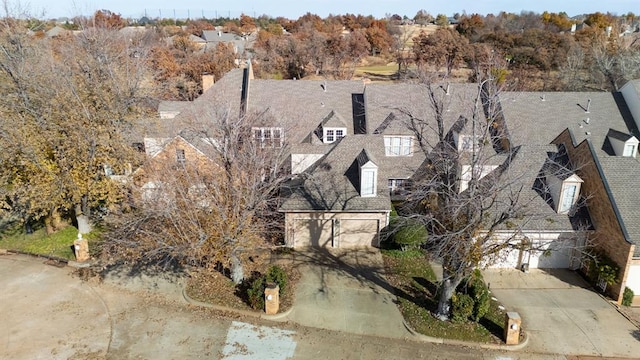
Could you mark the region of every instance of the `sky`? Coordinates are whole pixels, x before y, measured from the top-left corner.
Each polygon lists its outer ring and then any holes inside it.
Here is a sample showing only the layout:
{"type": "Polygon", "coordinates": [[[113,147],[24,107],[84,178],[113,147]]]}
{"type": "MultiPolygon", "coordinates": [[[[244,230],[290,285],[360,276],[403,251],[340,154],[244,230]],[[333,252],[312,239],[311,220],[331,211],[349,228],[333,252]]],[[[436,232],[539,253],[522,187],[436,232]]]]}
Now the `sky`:
{"type": "Polygon", "coordinates": [[[34,16],[47,18],[68,17],[91,14],[97,9],[106,9],[123,16],[136,18],[144,16],[170,18],[195,18],[204,17],[208,18],[232,16],[237,17],[242,13],[252,16],[269,15],[273,17],[282,16],[293,19],[309,12],[325,17],[330,14],[343,14],[347,13],[369,15],[379,18],[389,14],[406,15],[412,19],[418,10],[423,9],[433,15],[444,14],[451,16],[456,13],[479,14],[498,13],[502,11],[517,13],[524,11],[533,11],[537,13],[545,11],[556,12],[565,12],[570,16],[599,11],[616,13],[620,15],[630,12],[640,15],[640,0],[611,0],[605,1],[583,0],[423,0],[269,0],[238,0],[226,1],[204,0],[30,0],[7,0],[14,8],[25,9],[34,16]]]}

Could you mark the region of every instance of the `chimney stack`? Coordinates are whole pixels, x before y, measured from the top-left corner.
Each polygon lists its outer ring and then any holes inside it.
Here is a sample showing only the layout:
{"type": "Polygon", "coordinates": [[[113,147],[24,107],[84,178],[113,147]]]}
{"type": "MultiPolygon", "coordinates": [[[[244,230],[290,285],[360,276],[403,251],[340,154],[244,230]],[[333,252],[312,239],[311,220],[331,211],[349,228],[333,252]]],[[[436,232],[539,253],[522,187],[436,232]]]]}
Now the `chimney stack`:
{"type": "Polygon", "coordinates": [[[589,113],[590,111],[591,99],[588,99],[586,110],[586,113],[589,113]]]}

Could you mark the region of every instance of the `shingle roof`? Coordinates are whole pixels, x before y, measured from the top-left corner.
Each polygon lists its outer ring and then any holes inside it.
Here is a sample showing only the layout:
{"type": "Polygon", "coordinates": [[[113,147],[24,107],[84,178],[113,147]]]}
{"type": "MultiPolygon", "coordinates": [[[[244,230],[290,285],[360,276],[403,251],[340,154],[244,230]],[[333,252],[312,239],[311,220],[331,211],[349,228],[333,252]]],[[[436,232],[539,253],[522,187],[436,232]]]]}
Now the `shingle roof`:
{"type": "Polygon", "coordinates": [[[578,144],[589,137],[596,149],[601,153],[608,133],[611,129],[636,135],[628,125],[629,121],[633,122],[628,109],[618,94],[602,92],[555,92],[551,93],[529,92],[506,92],[500,95],[500,101],[506,121],[514,144],[534,144],[541,145],[548,144],[563,131],[568,128],[572,131],[578,144]],[[585,112],[588,106],[590,112],[585,112]]]}
{"type": "MultiPolygon", "coordinates": [[[[640,215],[633,211],[633,199],[640,198],[640,189],[633,182],[640,174],[638,159],[616,156],[610,150],[611,145],[607,137],[613,134],[628,134],[638,137],[638,131],[629,110],[620,93],[592,92],[528,93],[503,93],[500,98],[506,122],[515,144],[548,144],[565,129],[570,129],[575,139],[575,145],[587,139],[592,143],[596,158],[599,162],[620,216],[621,224],[626,230],[630,242],[640,245],[640,215]]],[[[640,250],[636,249],[635,256],[640,256],[640,250]]],[[[632,87],[640,84],[632,83],[632,87]]]]}
{"type": "Polygon", "coordinates": [[[633,137],[633,135],[616,130],[612,129],[611,128],[607,134],[607,136],[625,142],[633,137]]]}
{"type": "Polygon", "coordinates": [[[284,201],[281,211],[297,211],[320,210],[324,209],[335,211],[341,210],[350,211],[386,211],[390,209],[390,201],[387,179],[406,179],[412,176],[417,168],[424,160],[424,155],[418,151],[411,156],[385,156],[384,137],[380,135],[352,135],[337,141],[326,155],[307,171],[307,178],[298,186],[294,188],[293,195],[284,201]],[[370,198],[363,198],[359,196],[358,182],[357,178],[358,158],[364,151],[367,159],[378,165],[377,190],[378,196],[370,198]]]}
{"type": "MultiPolygon", "coordinates": [[[[638,200],[640,197],[640,191],[638,188],[638,179],[640,179],[640,160],[630,157],[601,156],[599,160],[602,169],[604,173],[611,192],[614,196],[615,205],[617,207],[631,241],[637,245],[640,245],[640,212],[638,209],[638,200]]],[[[634,257],[640,257],[640,246],[636,246],[634,257]]]]}

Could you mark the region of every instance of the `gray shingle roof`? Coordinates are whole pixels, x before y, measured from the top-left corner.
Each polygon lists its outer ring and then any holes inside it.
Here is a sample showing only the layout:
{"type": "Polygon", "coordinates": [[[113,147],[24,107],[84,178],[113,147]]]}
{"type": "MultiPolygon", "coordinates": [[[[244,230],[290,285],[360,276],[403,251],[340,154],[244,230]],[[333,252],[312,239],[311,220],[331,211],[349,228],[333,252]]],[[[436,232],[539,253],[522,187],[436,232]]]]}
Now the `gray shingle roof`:
{"type": "Polygon", "coordinates": [[[390,209],[390,201],[387,183],[388,179],[406,179],[412,176],[425,158],[421,152],[417,152],[409,156],[385,156],[384,135],[352,135],[344,138],[334,144],[329,152],[307,172],[308,178],[296,188],[292,196],[283,203],[281,210],[288,211],[322,210],[323,206],[332,211],[344,210],[349,211],[386,211],[390,209]],[[364,150],[366,157],[378,166],[377,189],[378,196],[371,198],[363,198],[359,196],[357,173],[358,157],[364,150]]]}
{"type": "MultiPolygon", "coordinates": [[[[627,231],[629,241],[640,245],[640,214],[634,211],[632,200],[640,197],[640,188],[632,182],[640,176],[640,167],[637,160],[633,158],[614,156],[607,136],[618,134],[626,134],[638,137],[638,130],[629,111],[620,93],[592,92],[580,92],[540,93],[503,93],[500,98],[506,122],[515,144],[548,144],[564,130],[570,128],[575,138],[576,144],[588,139],[592,144],[616,205],[621,218],[622,225],[627,231]]],[[[640,256],[640,251],[637,247],[635,256],[640,256]]],[[[640,84],[632,83],[634,87],[640,84]]]]}
{"type": "MultiPolygon", "coordinates": [[[[599,160],[611,192],[614,196],[614,200],[631,241],[637,245],[640,245],[640,214],[638,200],[640,197],[640,190],[638,187],[638,179],[640,179],[640,160],[630,157],[600,156],[599,160]]],[[[640,246],[636,246],[634,257],[640,257],[640,246]]]]}

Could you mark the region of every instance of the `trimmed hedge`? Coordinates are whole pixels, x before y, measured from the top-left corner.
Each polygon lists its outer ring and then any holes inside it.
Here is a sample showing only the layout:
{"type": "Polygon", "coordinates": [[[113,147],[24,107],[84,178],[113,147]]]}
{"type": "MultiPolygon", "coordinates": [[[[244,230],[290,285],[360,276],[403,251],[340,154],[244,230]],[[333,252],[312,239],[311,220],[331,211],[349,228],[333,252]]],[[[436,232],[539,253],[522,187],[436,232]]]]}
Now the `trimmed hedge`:
{"type": "Polygon", "coordinates": [[[490,306],[490,294],[479,269],[477,269],[461,283],[452,299],[452,317],[455,321],[460,322],[471,320],[478,322],[488,313],[490,306]]]}
{"type": "Polygon", "coordinates": [[[287,275],[284,269],[277,265],[273,265],[268,269],[266,273],[265,278],[266,283],[274,283],[278,285],[280,294],[281,296],[285,293],[287,286],[287,279],[288,281],[287,275]]]}
{"type": "Polygon", "coordinates": [[[634,293],[629,287],[625,287],[623,294],[622,303],[622,305],[627,306],[631,306],[634,297],[634,293]]]}
{"type": "Polygon", "coordinates": [[[402,218],[399,217],[392,219],[390,226],[391,230],[391,241],[403,250],[409,250],[407,249],[417,248],[421,245],[426,242],[428,233],[424,225],[416,219],[412,218],[402,218]]]}
{"type": "Polygon", "coordinates": [[[474,300],[469,295],[462,293],[455,293],[452,297],[452,321],[457,322],[464,322],[468,320],[472,315],[474,310],[474,300]]]}

